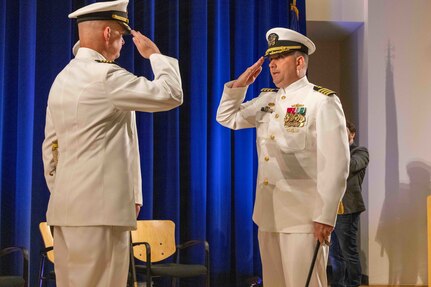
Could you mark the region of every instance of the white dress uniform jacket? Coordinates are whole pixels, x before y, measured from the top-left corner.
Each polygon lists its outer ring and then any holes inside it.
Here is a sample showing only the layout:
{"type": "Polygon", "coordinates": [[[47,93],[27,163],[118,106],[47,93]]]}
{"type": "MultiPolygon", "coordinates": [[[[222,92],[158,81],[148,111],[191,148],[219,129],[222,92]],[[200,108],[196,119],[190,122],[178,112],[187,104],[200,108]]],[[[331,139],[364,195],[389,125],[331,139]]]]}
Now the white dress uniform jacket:
{"type": "Polygon", "coordinates": [[[253,219],[261,231],[289,233],[314,233],[313,221],[335,226],[337,208],[344,192],[348,173],[349,153],[345,118],[339,98],[334,94],[328,95],[318,92],[318,88],[304,77],[286,88],[267,92],[263,91],[258,97],[243,104],[247,88],[231,88],[232,82],[226,83],[217,114],[217,121],[224,126],[233,129],[238,129],[256,127],[256,138],[258,157],[258,174],[253,219]]]}
{"type": "Polygon", "coordinates": [[[160,54],[151,55],[150,60],[155,77],[152,82],[143,77],[138,77],[117,65],[109,62],[99,53],[87,48],[80,48],[76,56],[57,76],[50,90],[46,115],[45,139],[42,146],[45,175],[48,187],[51,193],[47,213],[48,224],[52,226],[123,226],[135,228],[136,222],[135,203],[142,204],[140,159],[135,117],[135,111],[153,112],[170,110],[182,104],[183,98],[180,74],[177,60],[160,54]],[[58,141],[58,163],[53,159],[52,145],[53,141],[58,141]]]}

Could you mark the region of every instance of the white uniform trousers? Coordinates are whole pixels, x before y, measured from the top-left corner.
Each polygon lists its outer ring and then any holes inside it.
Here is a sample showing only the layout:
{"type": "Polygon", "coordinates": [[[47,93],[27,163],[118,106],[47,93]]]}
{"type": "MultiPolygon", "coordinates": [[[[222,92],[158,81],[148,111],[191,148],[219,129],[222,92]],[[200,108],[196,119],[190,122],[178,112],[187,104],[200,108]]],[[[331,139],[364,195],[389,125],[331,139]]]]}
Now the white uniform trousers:
{"type": "MultiPolygon", "coordinates": [[[[313,234],[280,233],[272,232],[265,232],[258,230],[258,237],[263,273],[263,285],[266,287],[292,287],[305,286],[317,240],[315,239],[313,234]]],[[[327,287],[327,280],[326,269],[329,249],[328,246],[321,246],[317,258],[313,271],[309,287],[327,287]]]]}
{"type": "Polygon", "coordinates": [[[115,226],[64,227],[54,226],[54,245],[56,284],[57,287],[121,287],[126,286],[127,282],[129,263],[129,258],[130,232],[128,228],[115,226]]]}

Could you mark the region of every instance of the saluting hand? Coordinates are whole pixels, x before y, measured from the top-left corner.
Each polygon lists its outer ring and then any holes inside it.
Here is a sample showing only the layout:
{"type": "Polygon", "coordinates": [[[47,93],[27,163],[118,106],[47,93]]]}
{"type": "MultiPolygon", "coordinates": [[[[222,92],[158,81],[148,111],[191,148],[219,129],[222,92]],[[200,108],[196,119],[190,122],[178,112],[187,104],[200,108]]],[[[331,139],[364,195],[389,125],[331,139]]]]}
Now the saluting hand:
{"type": "Polygon", "coordinates": [[[131,33],[133,36],[133,41],[138,50],[142,57],[149,59],[150,56],[155,53],[160,54],[160,51],[154,42],[152,41],[147,37],[142,34],[138,31],[132,30],[131,33]]]}
{"type": "Polygon", "coordinates": [[[235,80],[232,86],[232,88],[238,88],[247,86],[253,83],[262,70],[262,66],[264,62],[264,57],[261,57],[258,61],[251,66],[242,74],[235,80]]]}

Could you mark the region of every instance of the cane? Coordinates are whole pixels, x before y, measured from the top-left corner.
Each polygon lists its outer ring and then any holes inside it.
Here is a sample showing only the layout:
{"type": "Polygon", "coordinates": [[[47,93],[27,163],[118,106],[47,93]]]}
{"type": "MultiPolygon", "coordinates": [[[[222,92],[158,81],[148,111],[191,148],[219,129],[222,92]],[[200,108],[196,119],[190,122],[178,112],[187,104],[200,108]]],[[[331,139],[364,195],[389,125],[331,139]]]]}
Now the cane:
{"type": "Polygon", "coordinates": [[[316,263],[317,256],[320,245],[320,243],[318,239],[317,241],[313,256],[309,271],[305,287],[308,287],[311,279],[311,277],[315,263],[316,263]]]}
{"type": "Polygon", "coordinates": [[[133,244],[131,231],[130,234],[130,262],[132,275],[133,285],[131,286],[135,287],[138,287],[138,285],[136,273],[134,257],[133,244]]]}

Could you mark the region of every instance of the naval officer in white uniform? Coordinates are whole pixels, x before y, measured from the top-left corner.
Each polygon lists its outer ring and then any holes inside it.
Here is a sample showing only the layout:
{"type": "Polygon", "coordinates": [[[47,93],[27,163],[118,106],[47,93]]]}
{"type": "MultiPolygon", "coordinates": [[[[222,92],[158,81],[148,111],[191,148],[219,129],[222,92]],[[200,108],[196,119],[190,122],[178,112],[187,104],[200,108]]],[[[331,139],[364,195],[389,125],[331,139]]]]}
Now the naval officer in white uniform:
{"type": "MultiPolygon", "coordinates": [[[[269,61],[269,67],[274,84],[279,89],[263,89],[257,98],[244,102],[247,90],[262,70],[263,57],[250,67],[236,80],[226,83],[217,114],[217,122],[231,129],[256,128],[256,140],[258,156],[258,173],[253,220],[258,226],[258,237],[263,270],[263,286],[268,287],[296,287],[305,285],[316,242],[327,243],[336,220],[337,208],[345,189],[349,163],[349,147],[346,136],[346,122],[339,98],[330,90],[311,84],[306,75],[309,55],[315,51],[315,45],[310,39],[292,30],[283,28],[273,28],[266,33],[268,48],[265,55],[269,61]]],[[[310,286],[327,286],[326,269],[328,246],[324,245],[319,252],[310,286]]]]}
{"type": "Polygon", "coordinates": [[[50,194],[47,215],[47,223],[54,228],[54,247],[57,287],[117,287],[126,286],[129,261],[129,230],[136,228],[136,218],[142,203],[140,159],[135,117],[135,111],[153,112],[170,110],[182,104],[183,96],[178,60],[161,54],[157,46],[149,39],[129,27],[127,13],[128,0],[119,0],[91,4],[71,13],[68,17],[77,19],[80,40],[74,48],[75,58],[59,73],[51,87],[46,113],[45,139],[43,143],[43,156],[45,175],[50,194]],[[134,44],[143,58],[150,60],[154,75],[154,80],[138,77],[117,65],[114,60],[118,58],[124,42],[123,35],[132,33],[134,44]]]}

